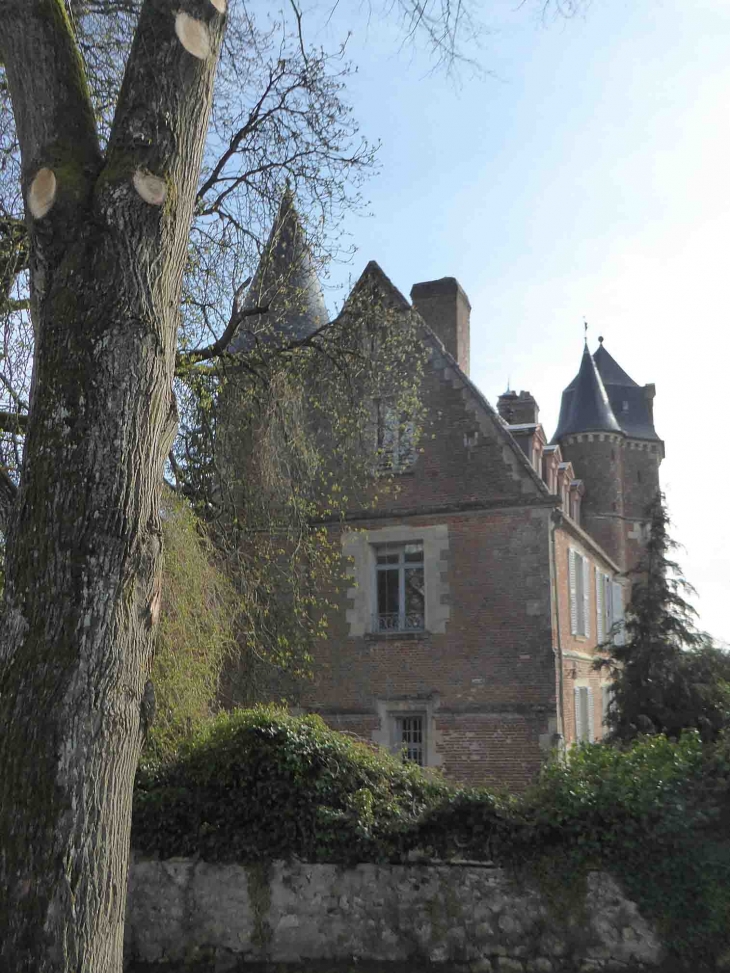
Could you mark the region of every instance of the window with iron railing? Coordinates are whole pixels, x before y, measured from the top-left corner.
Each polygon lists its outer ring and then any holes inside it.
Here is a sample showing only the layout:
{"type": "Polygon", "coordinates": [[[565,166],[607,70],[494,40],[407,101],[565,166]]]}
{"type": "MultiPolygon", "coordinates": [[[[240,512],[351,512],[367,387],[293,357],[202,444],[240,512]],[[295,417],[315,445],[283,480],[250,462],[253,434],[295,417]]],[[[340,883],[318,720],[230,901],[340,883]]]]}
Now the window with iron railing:
{"type": "Polygon", "coordinates": [[[400,544],[376,545],[376,591],[377,603],[373,629],[377,632],[408,632],[423,631],[425,626],[425,611],[423,543],[419,541],[400,544]]]}
{"type": "Polygon", "coordinates": [[[425,746],[424,719],[423,715],[404,715],[395,717],[395,725],[396,745],[402,755],[403,762],[412,762],[420,766],[425,766],[425,746]]]}

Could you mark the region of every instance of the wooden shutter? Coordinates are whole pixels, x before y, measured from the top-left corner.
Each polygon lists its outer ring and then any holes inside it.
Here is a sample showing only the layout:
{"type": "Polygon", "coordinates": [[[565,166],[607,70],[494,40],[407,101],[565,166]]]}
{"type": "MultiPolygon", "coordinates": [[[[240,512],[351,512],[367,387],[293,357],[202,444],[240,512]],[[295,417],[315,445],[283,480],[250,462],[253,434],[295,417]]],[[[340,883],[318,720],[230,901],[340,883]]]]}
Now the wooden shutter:
{"type": "Polygon", "coordinates": [[[612,624],[616,626],[614,633],[614,643],[617,645],[623,645],[625,641],[624,626],[623,589],[621,585],[614,581],[612,585],[612,624]]]}
{"type": "Polygon", "coordinates": [[[575,736],[576,742],[581,742],[584,738],[585,729],[584,720],[583,708],[581,704],[581,687],[574,687],[575,731],[575,736]]]}
{"type": "Polygon", "coordinates": [[[605,640],[604,591],[604,576],[596,566],[595,572],[596,600],[597,642],[601,643],[605,640]]]}
{"type": "Polygon", "coordinates": [[[571,548],[568,553],[569,555],[569,587],[570,605],[571,633],[574,635],[578,633],[578,616],[577,601],[576,578],[576,552],[571,548]]]}
{"type": "Polygon", "coordinates": [[[587,724],[587,738],[590,743],[595,742],[594,723],[594,693],[592,688],[588,687],[586,690],[587,700],[587,712],[586,716],[587,724]]]}
{"type": "Polygon", "coordinates": [[[590,567],[588,559],[584,557],[582,559],[583,583],[583,629],[582,634],[589,637],[591,633],[590,618],[590,567]]]}

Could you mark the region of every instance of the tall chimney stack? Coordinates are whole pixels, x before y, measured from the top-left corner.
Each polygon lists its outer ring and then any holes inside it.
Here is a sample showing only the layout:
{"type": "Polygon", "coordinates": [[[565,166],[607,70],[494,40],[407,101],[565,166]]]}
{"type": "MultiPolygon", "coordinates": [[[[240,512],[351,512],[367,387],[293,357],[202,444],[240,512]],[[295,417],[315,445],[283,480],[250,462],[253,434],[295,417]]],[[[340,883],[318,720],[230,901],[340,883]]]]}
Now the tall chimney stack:
{"type": "Polygon", "coordinates": [[[470,316],[471,306],[466,294],[456,279],[452,277],[446,277],[439,280],[415,283],[411,291],[411,299],[415,309],[443,343],[449,353],[453,356],[464,373],[469,376],[470,352],[470,316]]]}

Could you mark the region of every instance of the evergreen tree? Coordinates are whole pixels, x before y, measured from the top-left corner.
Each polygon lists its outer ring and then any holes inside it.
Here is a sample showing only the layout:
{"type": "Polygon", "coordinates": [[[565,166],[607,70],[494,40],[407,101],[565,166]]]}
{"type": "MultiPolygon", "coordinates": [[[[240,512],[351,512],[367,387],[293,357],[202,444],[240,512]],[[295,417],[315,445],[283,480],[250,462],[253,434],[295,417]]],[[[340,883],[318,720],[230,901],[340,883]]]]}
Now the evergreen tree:
{"type": "Polygon", "coordinates": [[[610,656],[596,663],[597,668],[610,667],[613,675],[613,700],[607,716],[610,740],[627,741],[642,733],[664,733],[677,737],[684,729],[697,728],[705,739],[714,739],[724,726],[730,725],[730,655],[716,647],[708,635],[697,630],[694,622],[698,614],[686,598],[695,592],[670,554],[679,546],[669,535],[669,518],[662,493],[658,495],[648,509],[649,531],[645,552],[632,575],[632,594],[625,621],[624,638],[606,646],[610,656]]]}

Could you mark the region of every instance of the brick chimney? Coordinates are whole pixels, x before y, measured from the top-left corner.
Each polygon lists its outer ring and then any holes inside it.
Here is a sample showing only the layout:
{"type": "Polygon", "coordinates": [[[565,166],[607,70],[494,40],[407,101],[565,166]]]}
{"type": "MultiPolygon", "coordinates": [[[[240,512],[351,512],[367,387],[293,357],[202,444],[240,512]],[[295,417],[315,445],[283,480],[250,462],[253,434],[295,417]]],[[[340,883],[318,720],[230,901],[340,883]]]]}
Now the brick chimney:
{"type": "Polygon", "coordinates": [[[411,291],[411,299],[415,309],[441,340],[449,353],[455,358],[462,371],[469,375],[470,351],[470,314],[471,306],[466,294],[454,277],[446,277],[439,280],[415,283],[411,291]]]}
{"type": "Polygon", "coordinates": [[[520,391],[519,394],[513,391],[509,391],[502,394],[498,399],[497,410],[500,416],[510,425],[533,424],[538,424],[539,409],[538,404],[529,391],[520,391]]]}

